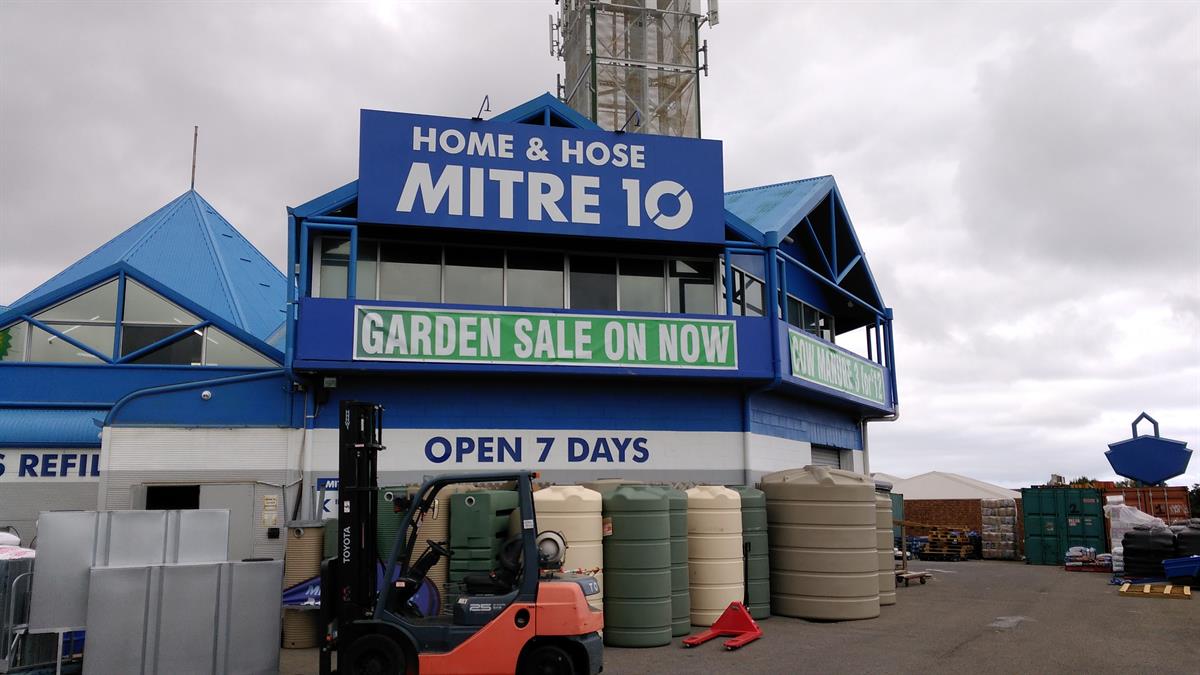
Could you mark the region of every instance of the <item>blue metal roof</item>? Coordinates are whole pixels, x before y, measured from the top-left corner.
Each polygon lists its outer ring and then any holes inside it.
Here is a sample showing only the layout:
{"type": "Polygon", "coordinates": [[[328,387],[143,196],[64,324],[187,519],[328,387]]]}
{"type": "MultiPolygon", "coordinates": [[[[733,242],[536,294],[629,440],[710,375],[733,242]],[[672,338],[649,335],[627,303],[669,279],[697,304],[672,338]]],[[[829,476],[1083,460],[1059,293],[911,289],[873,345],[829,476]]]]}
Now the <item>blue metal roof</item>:
{"type": "Polygon", "coordinates": [[[536,117],[548,113],[554,115],[575,128],[590,130],[602,130],[599,125],[571,108],[550,93],[545,93],[529,101],[493,117],[490,121],[513,122],[542,122],[536,117]]]}
{"type": "Polygon", "coordinates": [[[63,447],[100,446],[100,425],[108,411],[104,409],[0,409],[0,447],[63,447]]]}
{"type": "Polygon", "coordinates": [[[264,341],[280,323],[284,315],[286,296],[284,275],[202,197],[194,191],[188,191],[126,230],[13,303],[13,307],[29,305],[28,312],[40,301],[57,300],[58,293],[88,277],[115,266],[133,270],[256,338],[264,341]]]}
{"type": "Polygon", "coordinates": [[[763,234],[776,233],[780,239],[786,235],[836,186],[832,176],[822,176],[733,191],[725,193],[725,205],[726,209],[763,234]]]}

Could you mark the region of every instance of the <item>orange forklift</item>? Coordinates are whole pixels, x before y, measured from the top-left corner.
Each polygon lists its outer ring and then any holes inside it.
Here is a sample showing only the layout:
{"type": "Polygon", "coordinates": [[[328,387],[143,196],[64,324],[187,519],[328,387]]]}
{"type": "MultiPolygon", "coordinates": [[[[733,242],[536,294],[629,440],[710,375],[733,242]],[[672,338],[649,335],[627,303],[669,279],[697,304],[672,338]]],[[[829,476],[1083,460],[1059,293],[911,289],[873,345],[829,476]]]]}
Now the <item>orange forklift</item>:
{"type": "Polygon", "coordinates": [[[561,566],[563,542],[554,532],[538,536],[532,496],[533,472],[518,472],[442,475],[426,481],[414,496],[396,505],[407,508],[380,581],[376,548],[377,508],[377,456],[382,446],[382,406],[370,403],[342,401],[339,412],[338,556],[324,561],[321,572],[321,624],[325,636],[320,651],[320,675],[462,674],[587,675],[601,672],[603,613],[590,607],[585,597],[600,591],[594,577],[555,572],[561,566]],[[410,565],[422,518],[433,508],[439,491],[452,483],[515,482],[522,521],[520,533],[505,542],[494,570],[468,575],[451,614],[445,615],[416,600],[418,593],[432,585],[425,577],[440,559],[454,556],[447,542],[426,540],[424,552],[410,565]]]}

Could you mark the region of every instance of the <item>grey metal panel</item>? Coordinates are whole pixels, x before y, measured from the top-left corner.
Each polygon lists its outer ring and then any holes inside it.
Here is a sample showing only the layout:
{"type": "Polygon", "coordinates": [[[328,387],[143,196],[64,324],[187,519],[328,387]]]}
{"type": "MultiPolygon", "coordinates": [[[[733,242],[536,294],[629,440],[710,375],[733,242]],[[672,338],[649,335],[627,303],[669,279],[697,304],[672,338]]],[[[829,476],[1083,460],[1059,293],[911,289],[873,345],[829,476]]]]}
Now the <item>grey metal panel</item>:
{"type": "Polygon", "coordinates": [[[89,569],[94,566],[141,565],[180,562],[218,562],[228,558],[228,512],[224,510],[173,511],[53,512],[43,514],[39,520],[39,558],[44,562],[35,566],[30,624],[32,631],[83,628],[87,615],[89,569]]]}
{"type": "Polygon", "coordinates": [[[200,564],[196,565],[166,565],[158,568],[162,578],[158,588],[158,619],[154,632],[154,648],[150,672],[184,675],[191,673],[202,674],[215,673],[215,647],[218,621],[217,606],[222,564],[200,564]]]}
{"type": "Polygon", "coordinates": [[[281,614],[278,589],[282,586],[283,561],[265,562],[235,562],[226,564],[222,587],[224,629],[219,633],[218,648],[220,672],[232,675],[266,675],[278,672],[281,614]]]}
{"type": "Polygon", "coordinates": [[[28,617],[29,587],[30,577],[21,575],[29,573],[33,565],[33,559],[0,560],[0,672],[4,672],[4,662],[7,658],[12,640],[12,629],[14,624],[24,624],[28,617]],[[10,605],[13,610],[11,623],[9,619],[10,605]]]}
{"type": "Polygon", "coordinates": [[[207,562],[222,562],[229,559],[230,525],[230,511],[223,509],[201,509],[174,512],[178,518],[176,545],[173,556],[169,556],[164,562],[192,563],[207,562]]]}
{"type": "Polygon", "coordinates": [[[86,482],[34,481],[21,483],[9,482],[0,487],[0,526],[9,525],[16,527],[23,545],[29,546],[36,533],[36,522],[40,513],[50,511],[83,510],[96,510],[98,497],[98,482],[86,482]]]}
{"type": "Polygon", "coordinates": [[[841,455],[839,449],[814,446],[811,449],[811,456],[812,464],[818,466],[827,466],[835,468],[842,468],[841,455]]]}
{"type": "Polygon", "coordinates": [[[251,483],[217,484],[200,484],[199,506],[203,509],[221,508],[229,510],[229,516],[227,522],[229,531],[228,542],[229,554],[227,559],[239,560],[253,556],[254,544],[254,528],[255,486],[251,483]]]}
{"type": "Polygon", "coordinates": [[[91,570],[87,602],[87,642],[83,670],[84,675],[123,673],[132,675],[143,672],[144,652],[150,594],[155,585],[152,581],[156,568],[146,566],[116,568],[96,568],[91,570]]]}
{"type": "Polygon", "coordinates": [[[41,514],[38,524],[38,559],[33,577],[29,630],[78,629],[84,627],[86,620],[86,607],[89,579],[89,569],[93,563],[98,520],[96,512],[52,512],[41,514]]]}
{"type": "Polygon", "coordinates": [[[107,522],[107,538],[102,530],[97,540],[97,554],[92,565],[111,567],[149,564],[163,561],[167,548],[168,511],[117,511],[99,514],[99,522],[102,529],[107,522]]]}

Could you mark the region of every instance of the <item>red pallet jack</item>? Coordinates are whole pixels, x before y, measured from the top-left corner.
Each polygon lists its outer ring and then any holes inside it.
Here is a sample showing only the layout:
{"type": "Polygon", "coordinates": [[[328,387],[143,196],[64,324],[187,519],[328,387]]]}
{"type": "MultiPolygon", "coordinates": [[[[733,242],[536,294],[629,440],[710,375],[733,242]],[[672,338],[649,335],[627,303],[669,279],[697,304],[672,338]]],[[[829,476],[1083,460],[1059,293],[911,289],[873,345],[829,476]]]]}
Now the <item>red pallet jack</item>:
{"type": "Polygon", "coordinates": [[[739,648],[762,637],[762,630],[750,615],[743,603],[735,601],[731,603],[718,619],[713,623],[711,627],[698,635],[686,638],[682,641],[684,646],[688,648],[696,646],[718,637],[733,637],[723,643],[724,648],[731,651],[739,648]]]}

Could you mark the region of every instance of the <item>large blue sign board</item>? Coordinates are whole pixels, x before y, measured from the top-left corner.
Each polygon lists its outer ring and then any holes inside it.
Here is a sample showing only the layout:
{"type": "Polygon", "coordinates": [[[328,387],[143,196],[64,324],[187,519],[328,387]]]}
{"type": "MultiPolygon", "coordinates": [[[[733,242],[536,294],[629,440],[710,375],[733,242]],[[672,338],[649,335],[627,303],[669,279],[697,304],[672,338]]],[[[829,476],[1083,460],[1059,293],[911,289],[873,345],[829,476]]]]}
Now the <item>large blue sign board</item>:
{"type": "Polygon", "coordinates": [[[1186,447],[1185,442],[1164,438],[1159,435],[1158,423],[1144,412],[1133,423],[1133,438],[1109,444],[1109,450],[1105,453],[1114,471],[1119,475],[1151,485],[1157,484],[1184,473],[1187,468],[1192,451],[1186,447]],[[1150,421],[1153,426],[1154,436],[1138,435],[1137,424],[1144,419],[1150,421]]]}
{"type": "Polygon", "coordinates": [[[719,244],[724,241],[722,150],[720,141],[589,130],[365,110],[361,112],[358,220],[369,223],[719,244]]]}

